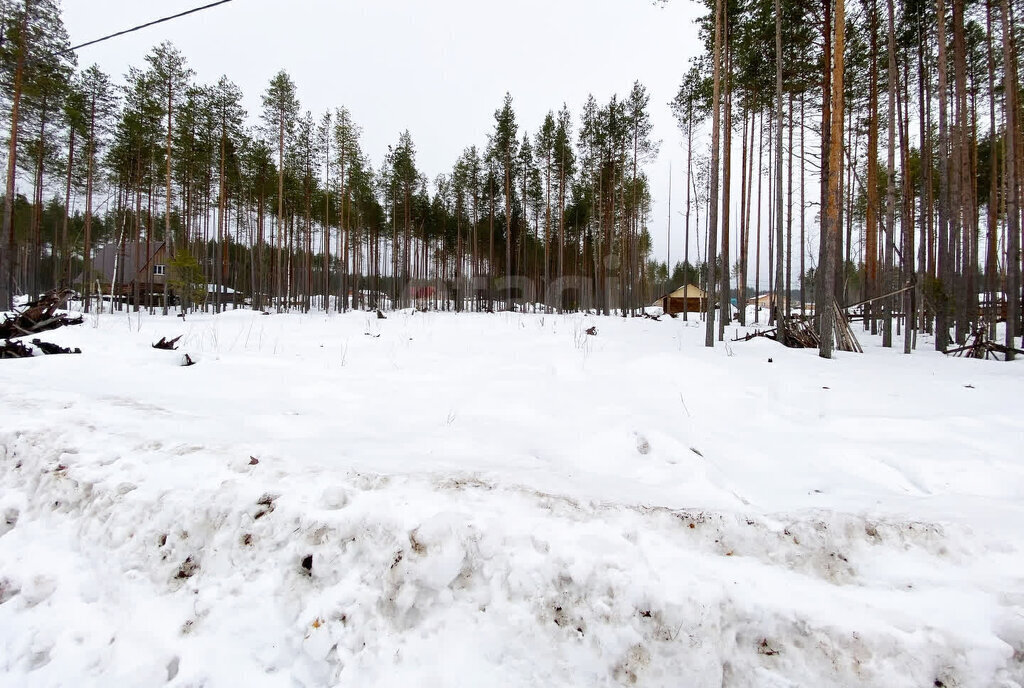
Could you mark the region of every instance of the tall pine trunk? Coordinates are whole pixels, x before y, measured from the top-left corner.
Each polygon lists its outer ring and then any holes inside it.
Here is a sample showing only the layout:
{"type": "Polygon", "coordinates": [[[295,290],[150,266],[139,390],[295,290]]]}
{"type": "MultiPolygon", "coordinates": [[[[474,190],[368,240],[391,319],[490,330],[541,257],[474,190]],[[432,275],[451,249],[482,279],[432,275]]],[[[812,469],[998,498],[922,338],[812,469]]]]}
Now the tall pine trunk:
{"type": "Polygon", "coordinates": [[[707,238],[708,242],[707,259],[709,287],[706,300],[706,320],[705,347],[714,347],[715,331],[715,304],[714,293],[717,245],[719,192],[721,82],[722,22],[724,0],[715,0],[715,12],[713,70],[712,119],[712,141],[708,224],[707,238]]]}
{"type": "MultiPolygon", "coordinates": [[[[894,281],[892,277],[894,269],[896,182],[895,156],[896,136],[896,115],[897,81],[895,31],[892,0],[888,0],[888,74],[889,88],[887,110],[887,174],[886,207],[885,266],[884,272],[886,279],[883,289],[887,294],[894,290],[894,281]]],[[[887,348],[893,347],[893,321],[892,316],[896,299],[891,296],[886,298],[883,326],[883,346],[887,348]]]]}
{"type": "Polygon", "coordinates": [[[13,210],[15,187],[18,134],[20,106],[25,57],[25,36],[27,31],[29,8],[29,2],[26,0],[24,13],[19,36],[18,56],[16,65],[11,110],[11,118],[8,154],[8,163],[4,206],[3,225],[7,239],[7,249],[0,253],[3,263],[0,268],[0,307],[9,310],[13,308],[16,289],[16,249],[13,210]]]}
{"type": "Polygon", "coordinates": [[[866,302],[864,308],[864,328],[870,328],[871,334],[877,334],[877,319],[873,314],[873,300],[878,294],[878,266],[877,262],[878,250],[878,149],[879,143],[878,120],[878,70],[877,1],[873,0],[869,18],[870,64],[868,102],[867,186],[866,193],[867,203],[865,219],[865,288],[863,297],[866,302]]]}
{"type": "Polygon", "coordinates": [[[775,182],[775,285],[775,320],[778,331],[779,342],[786,342],[786,331],[784,283],[784,251],[782,239],[783,193],[783,100],[783,85],[781,0],[774,0],[775,20],[776,80],[776,97],[775,182]]]}
{"type": "Polygon", "coordinates": [[[825,246],[822,273],[819,278],[819,294],[826,299],[818,302],[815,307],[820,314],[820,340],[819,355],[823,358],[831,358],[833,354],[835,321],[834,290],[836,267],[836,236],[840,230],[840,210],[842,190],[842,180],[840,172],[842,165],[843,108],[844,104],[844,65],[845,15],[844,0],[835,0],[835,21],[831,86],[828,192],[825,226],[826,232],[821,243],[825,246]]]}
{"type": "Polygon", "coordinates": [[[936,9],[938,52],[938,84],[939,120],[938,124],[939,146],[939,172],[940,182],[938,212],[937,261],[938,284],[940,292],[936,305],[936,317],[935,347],[937,351],[946,351],[949,343],[949,315],[951,295],[953,291],[951,257],[949,248],[950,192],[949,163],[948,99],[945,17],[944,0],[936,0],[936,9]]]}
{"type": "Polygon", "coordinates": [[[1014,360],[1021,304],[1020,233],[1019,200],[1016,161],[1017,139],[1016,122],[1016,92],[1017,84],[1014,66],[1014,52],[1011,45],[1013,27],[1010,20],[1008,0],[1002,0],[1003,53],[1004,57],[1004,85],[1006,132],[1006,180],[1007,248],[1007,317],[1005,341],[1008,348],[1007,360],[1014,360]]]}

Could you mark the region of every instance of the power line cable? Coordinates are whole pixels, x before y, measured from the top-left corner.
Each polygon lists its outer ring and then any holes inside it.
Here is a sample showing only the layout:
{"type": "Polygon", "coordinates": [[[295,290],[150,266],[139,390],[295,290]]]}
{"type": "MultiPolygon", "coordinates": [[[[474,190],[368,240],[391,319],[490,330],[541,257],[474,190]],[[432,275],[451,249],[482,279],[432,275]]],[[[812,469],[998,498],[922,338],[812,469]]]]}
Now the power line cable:
{"type": "Polygon", "coordinates": [[[68,53],[127,34],[159,24],[189,15],[221,5],[231,2],[233,0],[220,0],[198,7],[173,15],[165,17],[121,31],[60,51],[58,54],[68,53]]]}

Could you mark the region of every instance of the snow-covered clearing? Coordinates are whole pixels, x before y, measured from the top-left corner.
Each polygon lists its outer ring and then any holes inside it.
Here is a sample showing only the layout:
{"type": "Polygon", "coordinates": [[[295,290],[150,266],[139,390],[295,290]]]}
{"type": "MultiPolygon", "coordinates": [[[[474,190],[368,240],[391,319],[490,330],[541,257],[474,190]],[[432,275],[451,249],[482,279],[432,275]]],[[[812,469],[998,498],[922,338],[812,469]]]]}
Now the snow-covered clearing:
{"type": "Polygon", "coordinates": [[[46,333],[45,340],[82,348],[82,354],[0,362],[0,686],[281,686],[747,686],[1018,687],[1024,685],[1024,422],[1019,411],[1024,365],[944,358],[925,341],[911,358],[862,336],[867,353],[823,361],[812,351],[786,350],[764,339],[703,349],[703,325],[692,321],[503,314],[269,315],[242,311],[181,319],[118,314],[87,317],[85,325],[46,333]],[[179,352],[153,350],[151,342],[183,333],[179,352]],[[198,364],[180,367],[183,352],[198,364]]]}

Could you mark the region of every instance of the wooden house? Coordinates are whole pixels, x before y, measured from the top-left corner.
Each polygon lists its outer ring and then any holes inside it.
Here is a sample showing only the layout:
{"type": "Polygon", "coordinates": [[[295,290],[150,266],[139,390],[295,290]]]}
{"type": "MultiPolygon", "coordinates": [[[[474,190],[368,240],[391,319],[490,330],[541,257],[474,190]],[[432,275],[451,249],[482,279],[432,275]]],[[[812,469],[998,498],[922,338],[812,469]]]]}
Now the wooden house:
{"type": "Polygon", "coordinates": [[[125,242],[121,244],[107,244],[98,248],[94,254],[92,262],[92,287],[96,279],[100,280],[103,293],[119,296],[134,297],[136,284],[142,303],[158,303],[162,300],[165,284],[168,278],[168,250],[165,242],[125,242]]]}
{"type": "Polygon", "coordinates": [[[707,304],[707,293],[692,284],[688,284],[662,297],[658,303],[666,314],[675,314],[685,312],[702,312],[706,310],[707,304]]]}

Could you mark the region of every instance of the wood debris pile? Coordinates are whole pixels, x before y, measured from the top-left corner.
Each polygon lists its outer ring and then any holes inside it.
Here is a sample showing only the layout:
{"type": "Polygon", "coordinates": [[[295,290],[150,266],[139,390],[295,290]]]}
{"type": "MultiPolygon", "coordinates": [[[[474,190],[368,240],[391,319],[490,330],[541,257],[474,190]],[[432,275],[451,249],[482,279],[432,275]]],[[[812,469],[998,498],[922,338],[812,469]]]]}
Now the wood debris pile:
{"type": "Polygon", "coordinates": [[[843,310],[840,309],[837,303],[833,300],[834,327],[835,345],[838,350],[850,352],[863,353],[863,349],[860,344],[850,324],[850,321],[843,310]]]}
{"type": "MultiPolygon", "coordinates": [[[[0,340],[4,340],[0,347],[0,359],[16,359],[32,357],[35,353],[33,349],[20,342],[18,338],[56,329],[68,325],[81,325],[84,319],[80,316],[74,318],[65,313],[56,312],[72,293],[66,290],[52,290],[37,301],[28,303],[25,307],[4,318],[0,325],[0,340]]],[[[80,349],[70,349],[35,338],[31,343],[45,355],[64,354],[81,354],[80,349]]]]}
{"type": "Polygon", "coordinates": [[[988,359],[1005,361],[1011,349],[1016,355],[1024,356],[1024,351],[1000,344],[989,339],[986,328],[982,327],[974,331],[969,341],[966,345],[946,351],[945,354],[960,357],[964,357],[984,360],[988,359]]]}
{"type": "Polygon", "coordinates": [[[788,316],[780,338],[779,327],[756,331],[735,339],[732,341],[749,341],[758,337],[764,337],[781,343],[788,348],[817,348],[820,342],[813,323],[807,318],[800,316],[788,316]]]}
{"type": "MultiPolygon", "coordinates": [[[[784,318],[785,325],[781,330],[777,327],[767,330],[757,331],[735,339],[732,341],[749,341],[758,337],[765,337],[779,342],[788,348],[819,348],[820,342],[815,321],[807,316],[791,315],[784,318]]],[[[851,352],[864,353],[856,337],[845,314],[833,303],[835,323],[834,328],[835,345],[838,350],[851,352]]]]}
{"type": "Polygon", "coordinates": [[[0,323],[0,339],[11,339],[36,334],[69,325],[77,325],[82,324],[83,320],[82,316],[72,317],[65,313],[56,313],[62,304],[66,301],[70,292],[62,290],[55,290],[49,292],[37,301],[28,303],[23,309],[5,317],[4,321],[0,323]]]}

